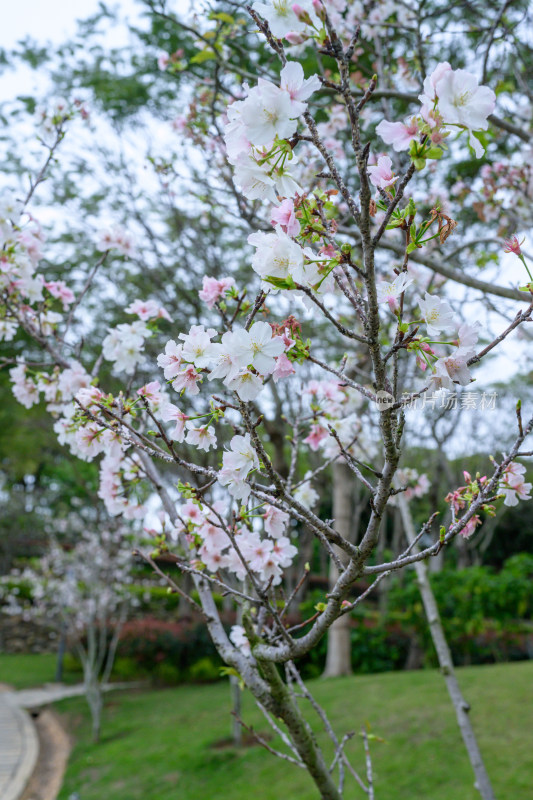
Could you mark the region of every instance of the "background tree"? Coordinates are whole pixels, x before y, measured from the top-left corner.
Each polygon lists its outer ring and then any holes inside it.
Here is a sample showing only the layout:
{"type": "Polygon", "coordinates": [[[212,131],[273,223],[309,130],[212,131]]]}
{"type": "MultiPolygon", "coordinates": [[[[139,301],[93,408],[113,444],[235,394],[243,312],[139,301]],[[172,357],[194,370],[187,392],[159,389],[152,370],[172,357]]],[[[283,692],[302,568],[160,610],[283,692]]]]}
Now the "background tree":
{"type": "MultiPolygon", "coordinates": [[[[304,126],[287,138],[279,137],[278,159],[267,178],[282,180],[278,162],[287,159],[297,145],[304,169],[300,182],[311,182],[313,193],[303,198],[293,186],[277,185],[271,201],[285,197],[293,207],[276,208],[278,233],[270,233],[268,206],[255,195],[257,187],[223,161],[217,137],[212,164],[202,161],[202,169],[210,180],[215,171],[223,177],[209,184],[209,197],[257,229],[251,243],[259,249],[251,263],[264,282],[254,301],[238,291],[219,291],[218,321],[225,337],[237,330],[242,339],[267,331],[258,321],[278,301],[276,327],[264,341],[254,340],[254,356],[238,366],[245,370],[246,380],[258,389],[269,358],[281,358],[281,340],[294,363],[305,362],[301,375],[307,383],[305,403],[282,397],[270,377],[266,383],[269,399],[267,404],[246,393],[240,382],[212,398],[215,404],[207,412],[191,387],[187,416],[208,419],[200,434],[187,427],[187,444],[213,443],[215,427],[227,413],[229,422],[219,435],[231,445],[224,453],[221,474],[202,451],[192,459],[187,448],[181,448],[180,411],[166,406],[167,398],[153,382],[137,390],[143,374],[137,357],[154,332],[153,325],[127,329],[129,339],[142,339],[127,356],[136,363],[124,363],[124,354],[115,344],[125,330],[114,325],[95,363],[113,362],[115,371],[132,376],[115,382],[107,364],[99,377],[106,392],[91,388],[85,375],[81,393],[73,391],[82,410],[65,433],[88,458],[118,443],[125,461],[114,465],[112,487],[107,472],[102,473],[102,491],[108,504],[132,515],[140,513],[139,484],[147,478],[159,494],[169,518],[162,533],[168,541],[158,543],[164,550],[174,535],[178,540],[176,562],[183,571],[193,576],[207,624],[222,656],[242,677],[269,713],[283,719],[292,738],[294,761],[306,765],[323,797],[338,797],[342,793],[344,761],[343,747],[332,733],[340,773],[337,787],[298,710],[292,684],[299,682],[293,661],[310,650],[331,624],[354,609],[359,600],[350,594],[357,578],[380,575],[436,553],[463,531],[473,532],[475,518],[501,488],[511,500],[515,491],[527,495],[523,474],[513,461],[531,427],[518,418],[518,435],[487,481],[475,478],[459,489],[459,501],[447,529],[415,556],[408,551],[394,553],[391,561],[371,563],[401,455],[400,442],[405,426],[405,407],[419,392],[413,391],[414,357],[407,358],[407,344],[424,360],[424,344],[436,344],[410,326],[432,319],[427,305],[415,313],[413,299],[405,300],[409,261],[426,266],[431,271],[418,274],[419,289],[445,295],[446,287],[436,285],[435,274],[494,297],[521,301],[527,295],[447,266],[440,254],[456,221],[440,206],[402,198],[416,171],[443,154],[442,119],[420,117],[410,151],[398,156],[398,164],[373,152],[377,164],[370,164],[368,143],[377,142],[376,123],[383,129],[383,108],[376,112],[369,101],[391,99],[385,109],[387,121],[395,120],[403,103],[415,101],[397,88],[388,89],[395,75],[386,65],[397,62],[406,48],[416,52],[422,78],[431,72],[424,65],[423,33],[436,19],[434,8],[427,17],[425,8],[398,11],[380,5],[377,16],[364,19],[364,9],[355,9],[364,22],[359,39],[354,37],[352,9],[339,6],[334,21],[341,26],[340,39],[327,17],[324,32],[310,42],[301,63],[322,76],[310,112],[302,110],[304,126]],[[293,596],[275,588],[278,564],[264,557],[275,548],[279,560],[291,561],[290,543],[280,558],[278,544],[263,545],[263,551],[243,556],[237,541],[255,540],[254,515],[237,503],[229,517],[222,518],[216,503],[215,481],[226,486],[237,500],[267,503],[266,520],[281,511],[281,530],[291,516],[295,529],[307,528],[335,563],[339,576],[331,592],[318,607],[303,636],[292,636],[280,616],[293,596]],[[352,544],[324,514],[311,511],[318,499],[309,482],[323,476],[341,456],[370,495],[358,544],[352,544]],[[243,606],[243,628],[235,630],[230,644],[221,625],[208,584],[231,591],[243,606]],[[267,240],[259,234],[276,237],[291,251],[290,272],[278,276],[262,249],[267,240]],[[300,292],[311,304],[312,311],[298,309],[301,319],[289,321],[291,295],[265,296],[272,288],[300,292]],[[321,315],[332,334],[310,351],[306,340],[307,330],[316,333],[314,315],[321,315]],[[279,397],[291,438],[287,444],[280,438],[276,415],[279,397]],[[228,538],[218,554],[209,549],[207,537],[220,535],[218,527],[228,538]],[[164,489],[164,479],[171,476],[186,503],[177,505],[176,492],[164,489]],[[318,467],[302,444],[321,444],[318,467]],[[227,569],[233,556],[233,573],[246,579],[242,587],[220,570],[227,569]],[[324,278],[331,278],[326,291],[336,299],[331,309],[325,295],[319,292],[324,278]],[[169,472],[160,478],[151,458],[161,458],[169,472]],[[376,283],[376,275],[396,283],[393,292],[376,283]],[[377,60],[380,81],[387,88],[377,90],[373,76],[377,60]],[[393,274],[390,253],[399,255],[401,264],[393,274]],[[286,663],[286,681],[282,680],[275,664],[286,663]],[[346,565],[336,558],[335,545],[347,555],[346,565]],[[201,527],[194,520],[192,506],[201,509],[201,527]],[[384,408],[376,403],[384,396],[393,398],[384,408]],[[317,386],[307,379],[310,374],[322,376],[317,386]],[[263,346],[271,348],[261,361],[257,353],[263,346]],[[434,126],[441,138],[428,144],[434,126]],[[343,353],[348,345],[352,357],[349,367],[343,353]],[[196,548],[198,559],[190,560],[190,544],[196,548]],[[291,223],[297,225],[291,237],[285,229],[291,223]],[[386,36],[375,35],[375,28],[385,28],[386,36]],[[390,313],[379,308],[389,299],[390,313]],[[316,249],[301,255],[302,245],[316,249]],[[163,426],[172,420],[176,430],[163,426]],[[374,198],[370,183],[378,189],[374,198]]],[[[240,52],[244,45],[232,43],[244,25],[230,14],[230,19],[214,16],[194,34],[201,45],[195,64],[207,64],[212,71],[202,122],[195,107],[194,136],[219,135],[217,115],[225,110],[228,94],[238,103],[242,96],[242,67],[225,72],[226,49],[240,52]]],[[[37,344],[45,348],[52,362],[73,381],[74,366],[65,352],[71,346],[64,335],[52,337],[42,329],[46,307],[37,309],[36,324],[23,306],[14,313],[8,301],[8,322],[16,318],[37,344]]],[[[531,306],[495,337],[489,334],[487,346],[469,356],[473,365],[530,318],[531,306]]],[[[177,391],[188,386],[174,372],[182,358],[174,340],[159,360],[177,391]]],[[[34,396],[39,389],[27,368],[16,368],[12,375],[18,397],[34,396]]],[[[203,371],[212,356],[193,349],[196,339],[208,334],[191,330],[180,337],[195,356],[185,362],[203,371]]],[[[103,251],[132,252],[127,237],[115,230],[106,240],[103,251]]],[[[276,91],[278,80],[268,49],[251,71],[273,79],[276,91]]],[[[284,63],[284,51],[258,17],[254,21],[284,63]]],[[[61,108],[44,118],[59,135],[66,116],[61,108]]],[[[267,144],[253,119],[244,125],[258,148],[267,144]]],[[[140,319],[164,317],[160,300],[153,298],[152,317],[136,305],[140,319]]],[[[414,182],[422,195],[433,178],[433,166],[414,182]]],[[[151,5],[157,16],[182,29],[184,24],[168,15],[163,6],[151,5]]],[[[467,241],[453,257],[465,263],[471,243],[467,241]]],[[[464,154],[460,140],[450,143],[450,157],[464,154]]],[[[438,316],[450,317],[447,301],[438,299],[438,316]]],[[[107,257],[92,264],[89,273],[94,279],[107,257]]],[[[17,258],[17,247],[10,229],[6,240],[17,258]]],[[[512,123],[496,118],[495,127],[506,131],[512,123]]],[[[78,340],[76,357],[90,361],[78,340]]],[[[201,319],[207,325],[217,314],[208,315],[202,306],[201,319]]],[[[246,101],[250,107],[259,94],[255,86],[246,101]]],[[[408,67],[408,78],[414,81],[415,57],[408,67]]],[[[169,576],[172,588],[179,592],[184,590],[169,576]]],[[[447,74],[463,79],[454,66],[447,74]]],[[[469,365],[464,357],[459,381],[469,365]]],[[[254,170],[263,159],[256,150],[254,170]]],[[[298,28],[306,22],[295,18],[291,23],[298,28]]],[[[242,238],[244,222],[235,226],[242,238]]],[[[160,162],[158,172],[170,173],[160,162]]],[[[453,382],[441,373],[438,380],[453,382]]],[[[371,793],[371,773],[366,788],[371,793]]],[[[316,13],[325,14],[320,4],[316,13]]],[[[233,351],[227,357],[239,358],[233,351]]]]}

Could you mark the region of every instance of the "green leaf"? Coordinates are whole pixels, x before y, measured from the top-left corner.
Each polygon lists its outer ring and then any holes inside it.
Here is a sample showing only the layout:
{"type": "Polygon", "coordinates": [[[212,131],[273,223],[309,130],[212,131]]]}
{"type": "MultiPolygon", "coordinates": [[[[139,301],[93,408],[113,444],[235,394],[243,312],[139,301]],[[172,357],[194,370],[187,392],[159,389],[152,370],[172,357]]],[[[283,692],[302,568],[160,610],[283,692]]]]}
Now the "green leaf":
{"type": "Polygon", "coordinates": [[[216,13],[212,12],[209,16],[210,19],[217,20],[230,24],[234,23],[234,17],[229,14],[224,12],[220,12],[216,13]]]}
{"type": "Polygon", "coordinates": [[[282,289],[295,289],[296,286],[293,280],[290,276],[284,279],[268,276],[264,280],[272,285],[277,288],[282,289]]]}
{"type": "Polygon", "coordinates": [[[190,63],[199,64],[209,60],[217,59],[215,53],[211,50],[206,49],[198,53],[190,59],[190,63]]]}

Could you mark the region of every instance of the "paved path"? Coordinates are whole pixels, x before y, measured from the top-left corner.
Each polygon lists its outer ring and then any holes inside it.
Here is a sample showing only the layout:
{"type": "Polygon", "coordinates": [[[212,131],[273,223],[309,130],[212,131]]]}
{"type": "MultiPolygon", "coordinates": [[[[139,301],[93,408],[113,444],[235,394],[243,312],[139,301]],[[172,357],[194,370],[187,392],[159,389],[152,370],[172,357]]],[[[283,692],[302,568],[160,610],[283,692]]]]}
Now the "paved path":
{"type": "Polygon", "coordinates": [[[39,752],[39,742],[35,727],[30,715],[25,709],[37,708],[67,697],[84,695],[84,685],[66,686],[59,684],[48,684],[41,688],[18,691],[6,690],[0,692],[0,800],[17,800],[22,794],[34,770],[39,752]]]}
{"type": "Polygon", "coordinates": [[[13,700],[14,692],[0,692],[0,799],[5,800],[17,800],[22,793],[34,769],[37,759],[39,748],[36,730],[29,714],[17,705],[13,700]]]}
{"type": "MultiPolygon", "coordinates": [[[[25,709],[38,708],[68,697],[80,696],[84,694],[84,684],[68,686],[61,684],[47,684],[40,688],[15,691],[0,686],[0,800],[17,800],[22,794],[35,767],[39,751],[39,744],[36,730],[30,715],[25,709]]],[[[144,685],[139,683],[116,683],[103,686],[105,692],[114,689],[132,688],[144,685]]]]}

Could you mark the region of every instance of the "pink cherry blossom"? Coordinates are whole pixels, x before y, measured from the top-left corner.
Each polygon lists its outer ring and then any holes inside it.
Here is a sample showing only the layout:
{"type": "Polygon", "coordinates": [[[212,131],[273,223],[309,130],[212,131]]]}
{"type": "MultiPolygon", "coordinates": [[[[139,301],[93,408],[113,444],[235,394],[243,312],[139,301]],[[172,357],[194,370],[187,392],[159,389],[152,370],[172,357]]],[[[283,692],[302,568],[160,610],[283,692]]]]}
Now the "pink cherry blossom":
{"type": "Polygon", "coordinates": [[[175,427],[169,437],[174,441],[183,442],[185,434],[185,424],[189,417],[181,411],[174,405],[170,403],[165,403],[160,411],[161,419],[165,422],[175,422],[175,427]]]}
{"type": "Polygon", "coordinates": [[[39,393],[38,388],[34,381],[26,374],[26,364],[20,364],[9,371],[12,384],[12,392],[16,399],[20,403],[26,408],[30,408],[35,404],[39,402],[39,393]]]}
{"type": "Polygon", "coordinates": [[[330,435],[329,431],[322,426],[318,424],[313,424],[310,432],[307,437],[303,441],[308,444],[313,451],[317,451],[323,439],[328,437],[330,435]]]}
{"type": "Polygon", "coordinates": [[[381,121],[376,128],[376,132],[383,140],[387,144],[391,144],[396,152],[398,152],[409,149],[410,142],[418,137],[418,126],[415,118],[411,118],[409,125],[399,122],[389,122],[385,120],[381,121]]]}
{"type": "Polygon", "coordinates": [[[272,551],[272,556],[278,565],[285,568],[289,566],[297,552],[297,548],[291,543],[288,537],[283,536],[276,539],[273,544],[272,551]]]}
{"type": "Polygon", "coordinates": [[[287,527],[287,524],[289,520],[289,514],[274,506],[266,504],[265,507],[265,512],[263,516],[265,532],[269,534],[272,538],[277,539],[283,535],[287,527]]]}
{"type": "Polygon", "coordinates": [[[393,185],[398,180],[398,176],[394,177],[392,170],[392,162],[389,156],[382,156],[377,160],[377,165],[368,167],[368,171],[370,180],[375,187],[384,189],[389,186],[393,185]]]}
{"type": "Polygon", "coordinates": [[[164,376],[166,380],[173,380],[178,374],[180,372],[183,361],[182,353],[183,349],[183,345],[177,343],[173,340],[169,340],[165,346],[165,353],[157,356],[157,363],[159,367],[163,368],[164,372],[164,376]]]}
{"type": "Polygon", "coordinates": [[[278,224],[285,233],[291,237],[295,237],[299,235],[300,231],[300,223],[295,214],[294,203],[291,199],[286,199],[282,201],[281,205],[273,209],[271,213],[271,221],[273,225],[278,224]]]}
{"type": "Polygon", "coordinates": [[[150,300],[144,301],[137,299],[130,304],[125,310],[128,313],[137,315],[143,322],[154,318],[163,318],[170,321],[171,318],[167,311],[155,300],[150,300]]]}
{"type": "Polygon", "coordinates": [[[151,406],[158,405],[162,402],[161,386],[158,381],[152,381],[137,390],[137,394],[141,397],[145,398],[151,406]]]}
{"type": "Polygon", "coordinates": [[[66,310],[68,306],[74,302],[75,296],[71,289],[67,287],[64,281],[50,281],[43,284],[54,298],[60,299],[63,305],[63,309],[66,310]]]}
{"type": "Polygon", "coordinates": [[[435,389],[443,388],[454,391],[454,384],[467,385],[472,381],[472,377],[469,371],[467,363],[467,356],[458,350],[455,354],[438,359],[434,366],[431,378],[435,389]]]}
{"type": "Polygon", "coordinates": [[[518,504],[518,500],[526,500],[531,499],[530,493],[532,488],[532,484],[525,481],[525,473],[526,469],[524,465],[517,462],[511,462],[507,467],[500,485],[500,491],[505,495],[504,504],[508,506],[514,506],[518,504]]]}
{"type": "Polygon", "coordinates": [[[283,352],[276,360],[275,368],[272,373],[273,380],[276,384],[280,380],[288,377],[296,372],[294,365],[283,352]]]}
{"type": "Polygon", "coordinates": [[[522,255],[521,246],[525,240],[525,237],[520,243],[516,235],[514,235],[505,240],[503,245],[503,249],[505,253],[513,253],[519,256],[522,255]]]}
{"type": "Polygon", "coordinates": [[[229,276],[221,279],[217,279],[212,277],[204,276],[203,279],[203,287],[199,294],[200,299],[205,302],[208,308],[212,309],[217,301],[224,296],[227,290],[235,286],[235,280],[229,276]]]}
{"type": "Polygon", "coordinates": [[[172,386],[176,392],[180,392],[184,390],[190,395],[194,395],[198,394],[200,390],[197,382],[199,381],[200,375],[196,370],[192,364],[189,364],[177,374],[172,382],[172,386]]]}

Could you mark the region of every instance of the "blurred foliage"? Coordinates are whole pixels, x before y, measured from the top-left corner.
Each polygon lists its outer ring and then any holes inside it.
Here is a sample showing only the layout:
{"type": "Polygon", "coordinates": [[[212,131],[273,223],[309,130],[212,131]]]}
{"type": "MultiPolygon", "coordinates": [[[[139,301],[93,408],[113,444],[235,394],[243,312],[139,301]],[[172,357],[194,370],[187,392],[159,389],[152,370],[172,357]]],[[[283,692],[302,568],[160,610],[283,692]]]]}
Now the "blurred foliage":
{"type": "MultiPolygon", "coordinates": [[[[458,665],[492,663],[533,658],[533,555],[521,552],[508,559],[499,573],[487,566],[470,567],[462,570],[447,568],[431,576],[431,581],[454,662],[458,665]]],[[[352,615],[352,665],[356,674],[405,669],[413,647],[418,651],[411,662],[412,666],[436,667],[438,664],[413,569],[391,580],[386,609],[377,610],[378,595],[372,597],[352,615]]],[[[320,675],[325,665],[327,643],[325,637],[302,662],[303,673],[313,677],[320,675]]],[[[316,602],[323,599],[323,593],[314,592],[301,606],[302,619],[312,617],[316,602]]]]}

